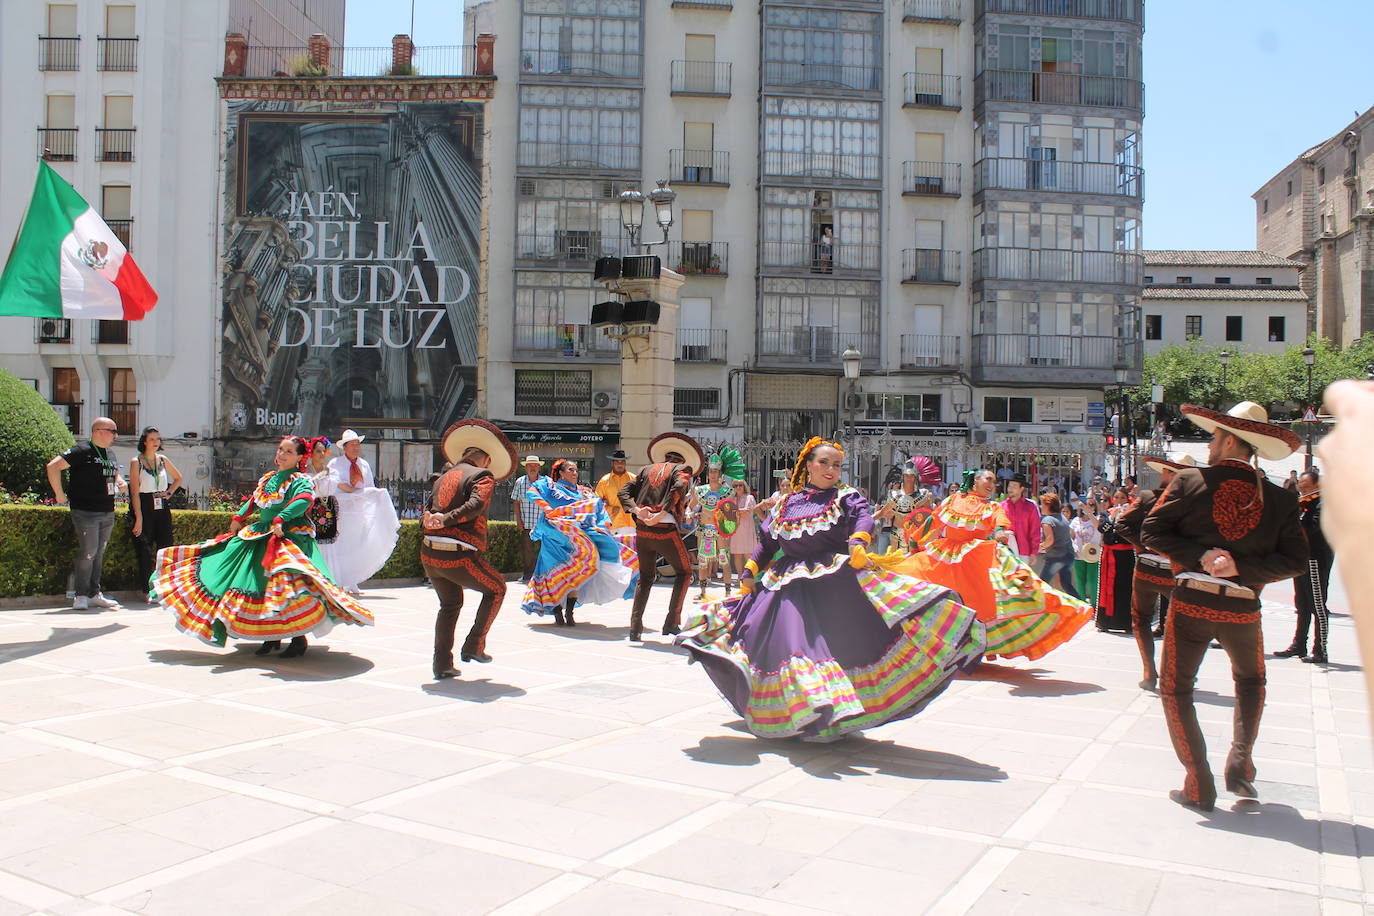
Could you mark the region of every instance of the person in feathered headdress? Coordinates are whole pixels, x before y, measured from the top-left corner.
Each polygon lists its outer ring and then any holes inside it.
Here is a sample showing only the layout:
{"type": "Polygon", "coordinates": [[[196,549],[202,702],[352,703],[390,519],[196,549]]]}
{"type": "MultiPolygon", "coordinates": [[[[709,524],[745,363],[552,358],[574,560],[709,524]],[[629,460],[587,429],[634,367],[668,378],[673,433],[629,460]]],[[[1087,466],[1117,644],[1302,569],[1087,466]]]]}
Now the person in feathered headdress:
{"type": "Polygon", "coordinates": [[[729,531],[723,530],[718,511],[723,501],[733,501],[732,479],[743,479],[746,472],[744,463],[738,451],[727,445],[707,460],[707,482],[695,488],[700,521],[697,533],[699,600],[705,600],[708,581],[716,568],[720,568],[726,595],[730,594],[732,587],[732,574],[729,549],[729,538],[733,531],[733,525],[727,517],[724,521],[729,531]]]}
{"type": "Polygon", "coordinates": [[[929,487],[938,483],[941,478],[940,469],[932,460],[924,456],[915,456],[902,464],[900,483],[890,488],[885,501],[874,514],[875,519],[882,524],[877,544],[878,553],[886,552],[895,540],[899,547],[906,546],[906,530],[914,524],[919,526],[919,519],[913,519],[913,513],[922,512],[927,516],[935,503],[935,496],[929,487]]]}

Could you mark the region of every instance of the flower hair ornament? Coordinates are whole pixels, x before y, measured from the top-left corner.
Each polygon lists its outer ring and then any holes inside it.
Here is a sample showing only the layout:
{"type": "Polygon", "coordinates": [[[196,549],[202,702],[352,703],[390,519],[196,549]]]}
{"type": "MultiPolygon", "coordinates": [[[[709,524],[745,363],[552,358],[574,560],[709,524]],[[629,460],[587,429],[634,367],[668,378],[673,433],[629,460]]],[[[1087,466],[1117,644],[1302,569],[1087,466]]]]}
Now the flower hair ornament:
{"type": "Polygon", "coordinates": [[[305,472],[310,455],[311,447],[310,442],[301,436],[286,436],[285,439],[288,439],[295,443],[300,454],[297,464],[298,471],[305,472]]]}
{"type": "Polygon", "coordinates": [[[791,488],[795,491],[800,491],[806,483],[807,476],[806,467],[809,456],[816,448],[823,446],[832,447],[840,453],[841,457],[845,455],[844,449],[839,443],[826,440],[817,436],[810,439],[805,443],[800,452],[790,480],[791,488]]]}
{"type": "Polygon", "coordinates": [[[962,472],[962,477],[960,485],[960,491],[966,494],[970,492],[979,470],[975,469],[973,470],[966,470],[962,472]]]}
{"type": "Polygon", "coordinates": [[[307,459],[311,458],[318,448],[328,452],[332,446],[331,440],[327,437],[321,436],[309,439],[307,443],[306,455],[307,459]]]}

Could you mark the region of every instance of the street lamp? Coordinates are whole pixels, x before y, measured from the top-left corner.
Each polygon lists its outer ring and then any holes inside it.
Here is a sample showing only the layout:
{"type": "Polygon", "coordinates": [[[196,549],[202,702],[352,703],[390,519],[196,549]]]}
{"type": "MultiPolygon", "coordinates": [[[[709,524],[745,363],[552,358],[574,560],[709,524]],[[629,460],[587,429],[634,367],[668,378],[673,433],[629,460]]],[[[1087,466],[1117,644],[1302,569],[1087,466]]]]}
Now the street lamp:
{"type": "Polygon", "coordinates": [[[1129,376],[1129,368],[1123,365],[1117,367],[1115,371],[1118,390],[1117,461],[1117,480],[1119,486],[1124,482],[1124,440],[1129,424],[1126,406],[1125,384],[1129,376]]]}
{"type": "Polygon", "coordinates": [[[1312,378],[1316,352],[1312,347],[1303,348],[1302,355],[1306,370],[1306,397],[1304,405],[1304,418],[1306,429],[1306,453],[1304,461],[1305,470],[1311,470],[1313,464],[1312,445],[1312,430],[1314,423],[1306,422],[1308,411],[1312,409],[1312,378]]]}
{"type": "Polygon", "coordinates": [[[1227,377],[1229,364],[1232,354],[1226,350],[1222,350],[1218,355],[1222,367],[1221,398],[1221,403],[1218,404],[1218,409],[1224,408],[1227,395],[1227,377]]]}
{"type": "Polygon", "coordinates": [[[657,187],[646,195],[637,189],[630,189],[622,192],[619,197],[621,223],[629,235],[631,247],[648,247],[667,243],[668,232],[674,221],[673,209],[676,193],[668,185],[667,179],[660,179],[656,181],[657,187]],[[644,205],[646,200],[653,206],[655,220],[663,233],[663,239],[658,242],[640,243],[639,239],[644,217],[644,205]]]}
{"type": "Polygon", "coordinates": [[[857,397],[856,386],[861,373],[863,357],[862,351],[850,345],[840,354],[844,377],[849,383],[846,398],[846,407],[848,415],[848,426],[850,449],[851,481],[854,477],[857,459],[855,446],[857,397]]]}

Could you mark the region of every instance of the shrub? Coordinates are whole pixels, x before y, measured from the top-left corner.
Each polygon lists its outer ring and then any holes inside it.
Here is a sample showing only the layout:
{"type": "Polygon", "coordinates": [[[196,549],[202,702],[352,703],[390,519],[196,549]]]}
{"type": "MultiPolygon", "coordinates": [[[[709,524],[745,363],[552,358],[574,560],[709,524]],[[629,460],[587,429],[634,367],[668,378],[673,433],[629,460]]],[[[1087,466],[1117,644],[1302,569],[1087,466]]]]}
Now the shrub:
{"type": "Polygon", "coordinates": [[[45,468],[47,462],[73,445],[74,439],[54,410],[33,387],[23,382],[8,371],[0,370],[0,486],[16,495],[31,492],[50,495],[45,468]]]}
{"type": "Polygon", "coordinates": [[[328,67],[314,63],[309,54],[305,53],[292,57],[287,65],[293,77],[307,77],[320,78],[329,76],[328,67]]]}

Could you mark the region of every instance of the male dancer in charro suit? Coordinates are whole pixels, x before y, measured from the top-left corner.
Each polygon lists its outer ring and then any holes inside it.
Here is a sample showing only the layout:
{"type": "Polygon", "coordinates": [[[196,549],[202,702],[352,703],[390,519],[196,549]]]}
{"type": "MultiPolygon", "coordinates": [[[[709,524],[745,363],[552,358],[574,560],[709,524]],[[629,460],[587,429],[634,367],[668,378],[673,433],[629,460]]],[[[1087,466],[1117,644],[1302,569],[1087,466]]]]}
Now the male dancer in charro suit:
{"type": "Polygon", "coordinates": [[[620,489],[620,506],[634,517],[640,575],[633,601],[629,640],[642,640],[643,618],[651,588],[657,577],[656,565],[660,556],[674,569],[675,575],[669,610],[662,630],[663,636],[680,633],[681,614],[691,575],[690,561],[677,525],[684,520],[687,498],[694,477],[705,464],[704,454],[694,439],[684,434],[669,432],[655,437],[648,445],[649,464],[620,489]]]}
{"type": "Polygon", "coordinates": [[[419,557],[440,601],[435,630],[433,673],[436,679],[456,677],[461,673],[454,665],[453,652],[456,625],[462,606],[465,586],[484,595],[462,649],[462,661],[490,662],[492,658],[485,651],[485,640],[507,591],[503,577],[484,556],[487,544],[487,517],[494,484],[511,476],[515,467],[516,451],[500,430],[483,420],[467,419],[454,424],[446,431],[441,445],[449,464],[436,480],[422,520],[423,532],[419,557]]]}
{"type": "Polygon", "coordinates": [[[1328,663],[1329,612],[1326,603],[1334,560],[1334,553],[1321,529],[1321,496],[1318,472],[1314,468],[1303,471],[1298,478],[1300,520],[1309,545],[1310,556],[1306,570],[1294,579],[1297,626],[1293,641],[1286,649],[1272,653],[1277,658],[1301,657],[1304,662],[1324,665],[1328,663]],[[1308,631],[1314,617],[1316,625],[1311,654],[1307,650],[1308,631]]]}
{"type": "Polygon", "coordinates": [[[1194,810],[1211,811],[1217,792],[1194,706],[1194,679],[1212,639],[1217,639],[1230,658],[1236,693],[1232,743],[1224,771],[1226,789],[1239,797],[1257,797],[1253,751],[1265,699],[1265,666],[1262,642],[1260,592],[1265,584],[1298,575],[1307,567],[1308,546],[1299,522],[1296,495],[1267,481],[1253,461],[1258,457],[1277,461],[1299,448],[1299,438],[1289,430],[1269,423],[1263,406],[1244,401],[1225,414],[1186,404],[1180,409],[1193,423],[1213,434],[1208,453],[1210,468],[1182,469],[1141,526],[1144,548],[1169,557],[1176,575],[1162,653],[1160,693],[1173,747],[1187,774],[1183,790],[1171,790],[1170,799],[1194,810]]]}
{"type": "Polygon", "coordinates": [[[1136,548],[1137,553],[1132,582],[1131,606],[1132,628],[1141,658],[1144,675],[1139,685],[1143,690],[1157,690],[1158,670],[1155,663],[1154,636],[1163,635],[1169,601],[1175,582],[1169,558],[1144,550],[1141,541],[1141,526],[1161,495],[1168,487],[1179,469],[1197,466],[1191,455],[1177,455],[1174,459],[1146,458],[1143,462],[1160,474],[1159,490],[1138,490],[1128,510],[1117,521],[1116,532],[1136,548]],[[1156,598],[1159,602],[1160,623],[1158,632],[1151,631],[1152,619],[1156,598]]]}

